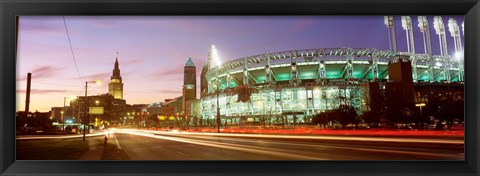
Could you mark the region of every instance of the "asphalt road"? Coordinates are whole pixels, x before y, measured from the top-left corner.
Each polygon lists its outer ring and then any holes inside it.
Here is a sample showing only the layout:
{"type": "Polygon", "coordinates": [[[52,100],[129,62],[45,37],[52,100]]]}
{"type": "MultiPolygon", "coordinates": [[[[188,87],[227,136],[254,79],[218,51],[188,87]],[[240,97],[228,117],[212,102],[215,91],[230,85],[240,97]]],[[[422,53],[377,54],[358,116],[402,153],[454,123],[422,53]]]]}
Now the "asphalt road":
{"type": "MultiPolygon", "coordinates": [[[[354,142],[344,143],[337,140],[307,140],[300,138],[297,139],[293,137],[283,138],[258,137],[248,138],[240,137],[233,135],[218,136],[212,135],[164,132],[155,134],[147,132],[137,131],[119,131],[113,134],[110,134],[109,141],[115,144],[126,153],[131,160],[463,160],[463,147],[459,149],[445,148],[441,146],[453,141],[449,139],[421,139],[418,141],[414,141],[413,145],[402,143],[402,145],[397,145],[393,142],[387,143],[373,143],[370,141],[381,140],[390,140],[383,138],[374,137],[368,138],[351,138],[354,142]],[[417,144],[423,141],[427,141],[419,147],[417,144]]],[[[399,139],[395,138],[390,141],[404,141],[404,139],[399,139]]],[[[343,141],[352,141],[347,138],[342,138],[343,141]]]]}

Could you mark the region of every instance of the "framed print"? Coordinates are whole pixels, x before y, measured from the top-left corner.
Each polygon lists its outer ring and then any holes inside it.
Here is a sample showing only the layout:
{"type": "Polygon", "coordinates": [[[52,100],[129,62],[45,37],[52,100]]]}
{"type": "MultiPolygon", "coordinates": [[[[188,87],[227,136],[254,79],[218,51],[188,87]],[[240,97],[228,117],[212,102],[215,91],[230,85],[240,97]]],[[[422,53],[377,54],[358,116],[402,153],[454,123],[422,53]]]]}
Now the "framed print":
{"type": "Polygon", "coordinates": [[[115,1],[103,2],[67,1],[1,1],[1,105],[1,175],[290,175],[478,175],[478,82],[479,6],[476,0],[458,2],[453,0],[404,2],[398,1],[228,1],[115,1]]]}

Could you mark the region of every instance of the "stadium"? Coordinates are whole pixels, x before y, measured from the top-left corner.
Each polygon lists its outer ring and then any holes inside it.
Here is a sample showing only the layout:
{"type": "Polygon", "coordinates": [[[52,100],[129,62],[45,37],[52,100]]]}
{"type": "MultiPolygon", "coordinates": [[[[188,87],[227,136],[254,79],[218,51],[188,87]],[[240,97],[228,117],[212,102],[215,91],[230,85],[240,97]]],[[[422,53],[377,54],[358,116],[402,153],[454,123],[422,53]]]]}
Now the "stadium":
{"type": "MultiPolygon", "coordinates": [[[[413,83],[422,83],[463,82],[463,55],[456,54],[452,57],[446,53],[431,55],[431,46],[425,45],[425,53],[419,54],[414,51],[400,52],[396,50],[394,34],[389,37],[391,50],[383,50],[372,48],[323,48],[280,51],[239,58],[220,64],[214,44],[210,48],[208,60],[202,72],[201,101],[201,115],[203,119],[214,119],[218,116],[221,117],[221,123],[257,122],[266,117],[272,124],[286,119],[286,123],[309,123],[313,115],[333,109],[343,104],[354,107],[358,114],[368,110],[368,86],[363,86],[369,82],[378,82],[381,89],[385,89],[384,83],[389,82],[388,63],[405,62],[411,63],[413,83]]],[[[435,17],[435,29],[442,26],[443,22],[435,17]]],[[[389,17],[385,17],[387,28],[394,31],[394,27],[389,27],[389,17]]],[[[445,39],[445,30],[438,35],[440,39],[445,39]]],[[[406,26],[410,23],[409,18],[402,18],[406,26]]],[[[459,35],[452,33],[452,37],[459,39],[459,35]]],[[[414,47],[413,43],[407,41],[408,45],[414,47]]],[[[459,34],[458,24],[455,31],[459,34]]],[[[445,52],[446,46],[440,45],[445,52]]],[[[408,28],[404,28],[408,35],[408,28]]],[[[431,40],[424,35],[424,39],[431,40]]]]}

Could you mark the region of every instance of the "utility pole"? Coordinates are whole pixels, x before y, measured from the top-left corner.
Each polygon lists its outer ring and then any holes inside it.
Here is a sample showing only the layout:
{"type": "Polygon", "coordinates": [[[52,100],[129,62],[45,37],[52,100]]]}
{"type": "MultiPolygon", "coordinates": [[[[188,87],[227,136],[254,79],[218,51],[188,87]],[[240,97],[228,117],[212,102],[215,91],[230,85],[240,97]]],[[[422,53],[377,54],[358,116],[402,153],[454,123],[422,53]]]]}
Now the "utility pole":
{"type": "Polygon", "coordinates": [[[88,101],[87,94],[88,86],[88,82],[85,82],[85,97],[84,101],[85,99],[84,105],[85,103],[84,110],[84,119],[83,134],[83,141],[85,141],[86,128],[85,124],[88,124],[89,118],[87,122],[85,122],[87,115],[87,107],[88,101]]]}
{"type": "Polygon", "coordinates": [[[64,104],[62,116],[62,131],[65,131],[65,121],[66,107],[66,97],[64,97],[64,104]]]}
{"type": "Polygon", "coordinates": [[[217,122],[217,133],[220,133],[220,115],[219,100],[219,81],[218,72],[217,75],[217,89],[216,93],[217,99],[217,120],[216,118],[217,122]]]}

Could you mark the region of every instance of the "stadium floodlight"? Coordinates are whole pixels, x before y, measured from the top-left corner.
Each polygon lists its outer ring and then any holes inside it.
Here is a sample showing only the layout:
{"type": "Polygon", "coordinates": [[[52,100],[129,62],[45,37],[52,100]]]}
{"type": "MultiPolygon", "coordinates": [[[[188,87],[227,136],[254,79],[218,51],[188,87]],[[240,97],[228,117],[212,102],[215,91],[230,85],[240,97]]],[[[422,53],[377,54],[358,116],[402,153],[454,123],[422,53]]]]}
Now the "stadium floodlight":
{"type": "Polygon", "coordinates": [[[405,30],[413,29],[412,28],[411,18],[408,16],[401,16],[402,22],[402,28],[405,30]]]}
{"type": "Polygon", "coordinates": [[[428,30],[428,22],[426,18],[426,16],[418,16],[418,27],[419,27],[421,32],[426,32],[424,31],[428,30]]]}
{"type": "Polygon", "coordinates": [[[448,25],[450,33],[452,37],[460,36],[459,26],[458,25],[455,19],[451,18],[448,21],[448,25]]]}
{"type": "Polygon", "coordinates": [[[456,52],[454,56],[454,58],[458,61],[460,61],[463,57],[463,53],[459,52],[456,52]]]}
{"type": "Polygon", "coordinates": [[[209,51],[210,56],[210,60],[211,68],[213,68],[217,66],[221,65],[220,59],[218,53],[217,49],[216,49],[215,45],[212,44],[210,48],[210,53],[209,51]]]}
{"type": "Polygon", "coordinates": [[[436,32],[437,35],[444,34],[445,34],[444,24],[442,18],[439,16],[435,16],[434,19],[434,28],[436,32]]]}

